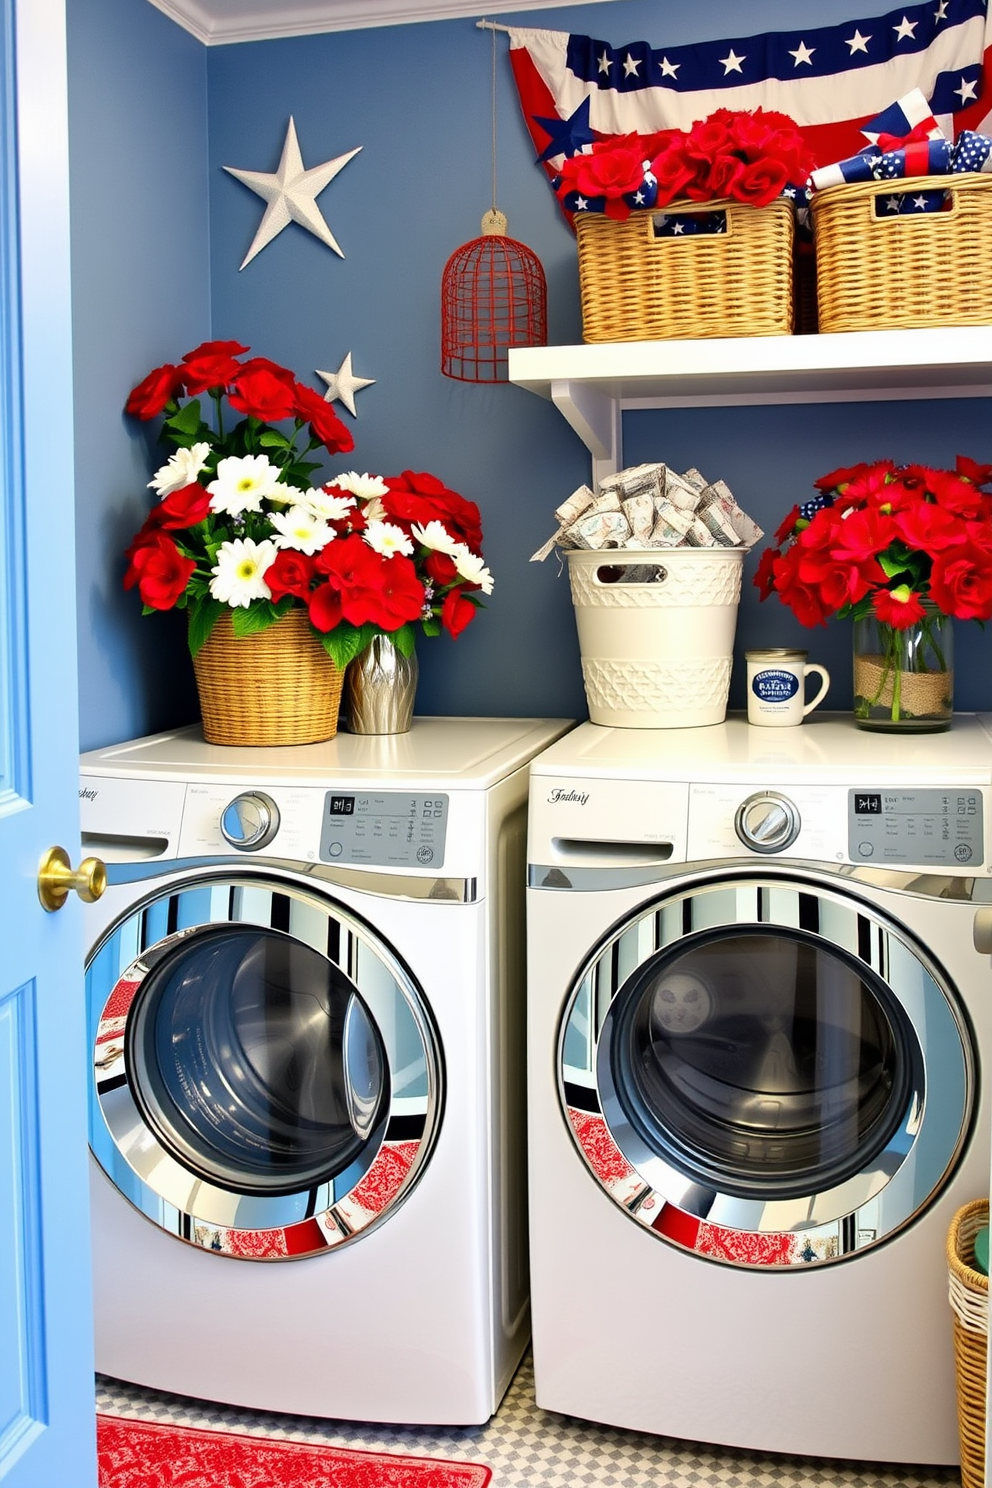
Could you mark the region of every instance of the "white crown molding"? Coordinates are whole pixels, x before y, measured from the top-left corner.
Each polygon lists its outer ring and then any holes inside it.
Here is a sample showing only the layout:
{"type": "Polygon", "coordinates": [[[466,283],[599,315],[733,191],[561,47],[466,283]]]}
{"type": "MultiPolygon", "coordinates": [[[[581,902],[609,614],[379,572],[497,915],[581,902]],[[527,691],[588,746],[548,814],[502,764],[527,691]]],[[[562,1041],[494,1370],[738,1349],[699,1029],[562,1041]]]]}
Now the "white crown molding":
{"type": "MultiPolygon", "coordinates": [[[[562,4],[566,0],[499,0],[488,5],[476,0],[313,0],[287,4],[274,0],[148,0],[155,7],[207,46],[448,19],[532,10],[562,4]]],[[[570,0],[575,4],[595,3],[595,0],[570,0]]]]}

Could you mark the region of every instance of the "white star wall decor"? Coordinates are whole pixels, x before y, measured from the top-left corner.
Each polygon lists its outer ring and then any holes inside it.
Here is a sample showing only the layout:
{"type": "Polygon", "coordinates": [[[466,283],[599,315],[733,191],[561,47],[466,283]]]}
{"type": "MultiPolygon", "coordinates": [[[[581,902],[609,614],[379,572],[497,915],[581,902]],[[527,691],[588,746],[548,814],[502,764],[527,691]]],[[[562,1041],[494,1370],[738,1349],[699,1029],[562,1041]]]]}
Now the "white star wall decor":
{"type": "Polygon", "coordinates": [[[290,117],[278,170],[274,173],[256,172],[225,166],[225,170],[247,186],[267,203],[261,222],[247,254],[240,266],[241,270],[293,220],[307,229],[340,256],[344,255],[316,204],[316,198],[353,157],[361,150],[361,146],[320,165],[304,169],[294,122],[290,117]]]}
{"type": "Polygon", "coordinates": [[[349,350],[336,373],[318,370],[316,374],[328,384],[325,402],[342,401],[353,417],[356,416],[355,393],[362,388],[373,384],[375,380],[355,376],[352,369],[352,354],[349,350]]]}

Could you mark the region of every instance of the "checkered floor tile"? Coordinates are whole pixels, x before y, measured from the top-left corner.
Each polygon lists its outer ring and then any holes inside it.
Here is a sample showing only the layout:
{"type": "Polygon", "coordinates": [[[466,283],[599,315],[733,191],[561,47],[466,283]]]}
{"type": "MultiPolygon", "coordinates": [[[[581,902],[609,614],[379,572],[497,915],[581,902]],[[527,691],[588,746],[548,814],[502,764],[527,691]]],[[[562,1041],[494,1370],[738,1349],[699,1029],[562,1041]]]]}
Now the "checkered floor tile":
{"type": "Polygon", "coordinates": [[[840,1462],[739,1452],[605,1427],[544,1411],[535,1404],[531,1361],[527,1355],[495,1417],[484,1426],[469,1428],[407,1428],[350,1423],[254,1412],[156,1392],[98,1375],[97,1410],[162,1422],[261,1434],[292,1440],[484,1462],[493,1469],[492,1488],[680,1488],[906,1488],[952,1488],[960,1482],[957,1470],[840,1462]]]}

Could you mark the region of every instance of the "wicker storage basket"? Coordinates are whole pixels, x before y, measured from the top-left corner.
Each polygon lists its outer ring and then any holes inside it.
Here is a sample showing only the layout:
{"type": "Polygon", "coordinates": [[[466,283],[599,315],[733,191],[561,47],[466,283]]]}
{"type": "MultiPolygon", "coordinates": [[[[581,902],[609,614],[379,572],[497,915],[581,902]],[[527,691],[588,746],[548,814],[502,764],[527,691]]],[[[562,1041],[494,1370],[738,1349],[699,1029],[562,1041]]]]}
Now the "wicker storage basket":
{"type": "Polygon", "coordinates": [[[262,746],[303,744],[327,740],[336,734],[344,673],[338,668],[311,630],[305,609],[293,608],[270,628],[242,639],[234,636],[230,614],[223,615],[193,660],[206,741],[216,744],[262,746]]]}
{"type": "Polygon", "coordinates": [[[616,222],[602,214],[577,215],[576,225],[584,341],[597,342],[790,334],[793,328],[793,208],[790,200],[780,199],[760,208],[728,200],[703,203],[681,200],[657,211],[634,211],[625,222],[616,222]],[[715,212],[726,213],[725,232],[656,236],[656,218],[715,212]]]}
{"type": "Polygon", "coordinates": [[[947,1256],[949,1275],[949,1296],[954,1315],[953,1325],[961,1462],[962,1488],[983,1488],[985,1476],[985,1433],[989,1290],[989,1278],[973,1268],[975,1236],[989,1220],[988,1200],[975,1200],[961,1208],[954,1217],[947,1237],[947,1256]]]}
{"type": "Polygon", "coordinates": [[[992,323],[992,175],[966,173],[892,181],[876,181],[832,187],[813,194],[811,205],[816,252],[819,331],[823,332],[992,323]],[[950,208],[940,212],[876,216],[875,199],[907,192],[942,190],[949,192],[950,208]]]}

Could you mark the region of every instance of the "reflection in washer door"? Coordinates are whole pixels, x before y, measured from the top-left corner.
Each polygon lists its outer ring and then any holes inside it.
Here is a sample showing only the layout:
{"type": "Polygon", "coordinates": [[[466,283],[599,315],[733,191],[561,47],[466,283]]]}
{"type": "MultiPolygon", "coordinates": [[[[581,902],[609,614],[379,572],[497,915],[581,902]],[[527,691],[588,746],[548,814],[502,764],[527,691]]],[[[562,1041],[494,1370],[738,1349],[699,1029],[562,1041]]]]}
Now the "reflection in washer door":
{"type": "Polygon", "coordinates": [[[403,1204],[421,1178],[433,1151],[443,1112],[443,1054],[437,1028],[420,985],[374,927],[324,893],[276,875],[203,873],[157,886],[109,926],[87,960],[86,985],[93,1059],[89,1125],[92,1153],[113,1186],[153,1224],[188,1243],[240,1259],[281,1260],[322,1253],[370,1233],[403,1204]]]}
{"type": "Polygon", "coordinates": [[[712,876],[643,907],[609,934],[581,968],[566,1001],[559,1033],[559,1094],[572,1138],[592,1176],[626,1215],[662,1239],[707,1258],[747,1266],[789,1266],[843,1260],[893,1235],[925,1209],[949,1179],[967,1136],[974,1108],[974,1059],[968,1026],[948,978],[909,933],[865,899],[811,875],[712,876]]]}
{"type": "Polygon", "coordinates": [[[773,936],[755,931],[733,935],[707,934],[650,962],[625,986],[612,1011],[616,1029],[608,1044],[616,1099],[646,1144],[696,1181],[742,1197],[792,1198],[842,1183],[874,1160],[885,1148],[906,1112],[912,1086],[921,1076],[918,1047],[905,1015],[870,969],[796,931],[773,936]]]}
{"type": "Polygon", "coordinates": [[[357,991],[339,969],[312,948],[275,929],[207,926],[172,946],[145,977],[128,1019],[126,1056],[136,1105],[167,1151],[204,1179],[239,1193],[288,1194],[334,1177],[355,1160],[387,1116],[390,1086],[382,1040],[357,991]]]}

